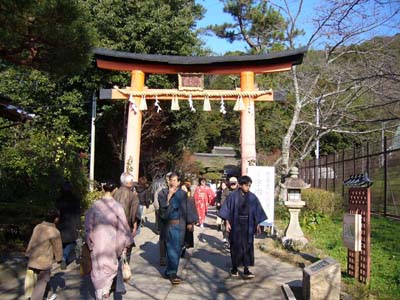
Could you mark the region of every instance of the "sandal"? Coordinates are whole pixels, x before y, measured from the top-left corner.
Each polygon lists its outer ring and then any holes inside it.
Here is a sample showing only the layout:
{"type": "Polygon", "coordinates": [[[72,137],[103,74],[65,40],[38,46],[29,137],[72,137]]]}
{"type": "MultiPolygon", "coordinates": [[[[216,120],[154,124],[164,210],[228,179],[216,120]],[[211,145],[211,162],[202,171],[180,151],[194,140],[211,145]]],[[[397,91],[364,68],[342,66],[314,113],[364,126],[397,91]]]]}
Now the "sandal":
{"type": "Polygon", "coordinates": [[[181,282],[181,280],[178,276],[174,275],[175,276],[171,276],[170,279],[171,283],[174,285],[180,284],[181,282]]]}

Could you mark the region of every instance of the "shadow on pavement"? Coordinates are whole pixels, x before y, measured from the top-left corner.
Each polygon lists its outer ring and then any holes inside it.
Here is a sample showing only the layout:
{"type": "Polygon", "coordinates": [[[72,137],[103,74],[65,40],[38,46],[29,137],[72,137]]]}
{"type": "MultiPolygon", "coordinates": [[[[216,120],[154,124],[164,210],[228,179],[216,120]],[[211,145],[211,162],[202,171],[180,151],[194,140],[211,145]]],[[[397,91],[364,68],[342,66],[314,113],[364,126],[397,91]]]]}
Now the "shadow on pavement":
{"type": "Polygon", "coordinates": [[[163,273],[165,268],[164,266],[160,266],[159,261],[159,248],[158,243],[149,242],[145,242],[144,244],[139,247],[143,252],[139,255],[148,262],[148,264],[157,269],[161,276],[163,276],[163,273]]]}

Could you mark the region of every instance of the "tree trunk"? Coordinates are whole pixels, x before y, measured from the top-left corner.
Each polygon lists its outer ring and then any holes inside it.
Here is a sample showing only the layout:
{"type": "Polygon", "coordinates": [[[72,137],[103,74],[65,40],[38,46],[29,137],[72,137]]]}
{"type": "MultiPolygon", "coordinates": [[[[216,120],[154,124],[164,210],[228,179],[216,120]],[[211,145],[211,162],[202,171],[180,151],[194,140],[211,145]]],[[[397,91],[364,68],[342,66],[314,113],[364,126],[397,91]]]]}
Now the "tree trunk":
{"type": "MultiPolygon", "coordinates": [[[[292,119],[288,129],[283,139],[282,144],[282,149],[281,172],[281,176],[282,182],[288,174],[290,167],[290,155],[291,141],[298,122],[302,106],[300,97],[299,88],[296,70],[296,66],[293,66],[292,75],[294,86],[295,105],[292,119]]],[[[286,188],[281,186],[279,195],[279,199],[281,202],[286,200],[287,195],[286,188]]]]}

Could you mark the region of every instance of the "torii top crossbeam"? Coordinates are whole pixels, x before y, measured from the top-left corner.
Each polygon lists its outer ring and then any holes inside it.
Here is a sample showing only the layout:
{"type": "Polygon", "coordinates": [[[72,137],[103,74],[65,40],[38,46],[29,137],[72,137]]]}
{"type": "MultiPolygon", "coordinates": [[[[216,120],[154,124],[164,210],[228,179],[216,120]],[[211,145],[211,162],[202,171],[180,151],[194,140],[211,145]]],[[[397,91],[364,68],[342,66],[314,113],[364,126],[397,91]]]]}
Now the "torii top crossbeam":
{"type": "Polygon", "coordinates": [[[131,71],[131,86],[124,89],[103,90],[100,94],[102,99],[129,99],[133,108],[129,110],[125,149],[125,170],[132,172],[136,181],[139,176],[139,164],[142,117],[141,109],[147,109],[147,105],[141,106],[145,104],[146,98],[160,100],[170,99],[174,102],[181,98],[191,100],[198,100],[204,97],[205,101],[216,100],[223,95],[228,100],[234,100],[236,96],[240,97],[241,107],[240,111],[241,123],[241,138],[240,142],[241,148],[241,163],[242,175],[247,174],[247,167],[256,163],[255,120],[254,101],[272,101],[274,97],[272,90],[264,91],[255,90],[254,75],[258,74],[288,71],[295,65],[301,64],[308,48],[302,48],[294,50],[258,55],[228,56],[208,56],[204,57],[140,54],[97,48],[94,51],[98,68],[120,71],[131,71]],[[240,91],[208,91],[192,87],[176,90],[156,90],[146,89],[144,84],[145,78],[145,73],[160,74],[183,74],[187,73],[212,74],[240,74],[240,91]]]}
{"type": "Polygon", "coordinates": [[[275,52],[267,54],[259,55],[225,56],[178,56],[130,53],[99,48],[94,49],[98,68],[123,71],[141,70],[145,73],[167,74],[190,73],[217,74],[239,74],[245,71],[256,73],[270,73],[290,70],[293,65],[301,64],[307,48],[306,47],[298,49],[280,52],[275,52]]]}

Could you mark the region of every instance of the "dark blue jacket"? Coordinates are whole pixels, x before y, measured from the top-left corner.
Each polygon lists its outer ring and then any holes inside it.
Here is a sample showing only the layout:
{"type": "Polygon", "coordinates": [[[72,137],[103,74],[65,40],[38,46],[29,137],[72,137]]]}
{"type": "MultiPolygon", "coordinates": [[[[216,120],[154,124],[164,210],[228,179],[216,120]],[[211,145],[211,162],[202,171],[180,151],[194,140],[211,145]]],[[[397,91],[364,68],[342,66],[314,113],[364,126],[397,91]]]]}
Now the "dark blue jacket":
{"type": "MultiPolygon", "coordinates": [[[[239,204],[240,194],[242,191],[240,188],[235,191],[231,192],[226,200],[222,205],[220,210],[218,212],[219,217],[225,220],[228,220],[231,226],[231,232],[229,236],[230,240],[234,240],[239,233],[238,227],[235,225],[238,223],[239,209],[239,204]]],[[[245,194],[245,200],[249,202],[249,221],[248,242],[253,243],[254,239],[254,235],[256,231],[257,225],[266,220],[267,216],[264,211],[256,195],[251,192],[245,194]]]]}

